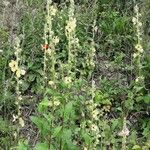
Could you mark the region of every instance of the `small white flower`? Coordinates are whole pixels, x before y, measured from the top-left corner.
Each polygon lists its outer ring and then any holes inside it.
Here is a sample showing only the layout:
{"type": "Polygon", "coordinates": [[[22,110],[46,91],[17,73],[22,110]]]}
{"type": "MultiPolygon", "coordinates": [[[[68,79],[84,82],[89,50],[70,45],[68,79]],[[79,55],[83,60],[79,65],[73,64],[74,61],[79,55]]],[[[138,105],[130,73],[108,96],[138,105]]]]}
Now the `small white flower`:
{"type": "Polygon", "coordinates": [[[134,53],[133,56],[133,58],[135,58],[140,55],[138,53],[134,53]]]}
{"type": "Polygon", "coordinates": [[[17,131],[16,133],[15,131],[13,135],[16,140],[17,137],[17,131]]]}
{"type": "Polygon", "coordinates": [[[54,105],[56,106],[60,105],[60,102],[58,101],[54,101],[54,105]]]}
{"type": "Polygon", "coordinates": [[[26,71],[22,69],[21,71],[21,75],[25,75],[26,71]]]}
{"type": "Polygon", "coordinates": [[[124,127],[122,131],[118,133],[118,135],[124,137],[124,136],[128,136],[129,134],[129,130],[126,126],[125,129],[124,127]]]}
{"type": "Polygon", "coordinates": [[[135,5],[134,10],[136,13],[140,10],[139,9],[138,5],[135,5]]]}
{"type": "Polygon", "coordinates": [[[65,77],[64,82],[65,80],[66,85],[67,84],[71,83],[71,77],[65,77]]]}
{"type": "Polygon", "coordinates": [[[48,84],[52,86],[53,84],[54,86],[54,82],[53,81],[49,81],[48,84]]]}
{"type": "Polygon", "coordinates": [[[144,80],[144,77],[142,76],[140,76],[136,78],[135,81],[136,82],[140,82],[138,81],[144,80]]]}
{"type": "Polygon", "coordinates": [[[85,147],[84,145],[84,150],[89,150],[85,147]]]}
{"type": "Polygon", "coordinates": [[[93,124],[91,126],[91,130],[97,132],[99,131],[99,129],[97,125],[93,124]]]}
{"type": "Polygon", "coordinates": [[[15,122],[18,118],[18,116],[15,116],[13,113],[13,118],[12,122],[15,122]]]}
{"type": "Polygon", "coordinates": [[[19,96],[18,99],[19,100],[21,101],[22,100],[22,96],[19,96]]]}
{"type": "Polygon", "coordinates": [[[56,35],[53,39],[53,41],[55,45],[59,43],[59,39],[56,35]]]}
{"type": "Polygon", "coordinates": [[[22,127],[26,126],[25,125],[24,121],[20,116],[19,121],[19,123],[21,126],[22,127]]]}
{"type": "Polygon", "coordinates": [[[92,116],[96,121],[98,119],[99,111],[100,110],[96,109],[92,112],[92,116]]]}
{"type": "Polygon", "coordinates": [[[52,101],[50,101],[49,104],[50,107],[54,106],[53,105],[52,101]]]}
{"type": "Polygon", "coordinates": [[[132,19],[133,24],[135,25],[137,22],[137,20],[134,16],[132,19]]]}
{"type": "Polygon", "coordinates": [[[138,26],[141,27],[142,26],[142,22],[138,22],[138,26]]]}

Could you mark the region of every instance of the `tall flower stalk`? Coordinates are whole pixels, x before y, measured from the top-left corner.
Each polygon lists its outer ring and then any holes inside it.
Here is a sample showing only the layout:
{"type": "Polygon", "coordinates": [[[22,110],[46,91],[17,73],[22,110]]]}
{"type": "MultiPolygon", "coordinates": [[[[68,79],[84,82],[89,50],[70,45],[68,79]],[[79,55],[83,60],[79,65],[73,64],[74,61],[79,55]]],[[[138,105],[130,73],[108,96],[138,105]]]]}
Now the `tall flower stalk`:
{"type": "Polygon", "coordinates": [[[67,24],[65,28],[65,32],[68,42],[67,51],[68,49],[68,75],[72,74],[72,71],[71,71],[74,67],[75,69],[76,61],[76,53],[77,55],[76,51],[78,43],[78,38],[76,38],[76,33],[75,35],[76,29],[76,20],[74,10],[75,12],[75,7],[74,0],[70,0],[69,12],[68,13],[69,18],[67,22],[66,22],[67,24]]]}
{"type": "MultiPolygon", "coordinates": [[[[47,96],[50,101],[49,102],[49,107],[51,107],[51,115],[55,115],[54,114],[55,107],[59,105],[60,103],[59,101],[55,100],[55,96],[49,95],[46,92],[48,87],[55,88],[55,82],[57,77],[56,74],[55,66],[56,62],[56,53],[55,46],[59,43],[59,39],[58,37],[54,35],[53,26],[53,20],[57,12],[57,8],[53,5],[51,0],[47,0],[46,9],[46,20],[44,28],[44,46],[43,44],[42,49],[44,52],[44,56],[43,60],[44,64],[43,72],[44,84],[44,96],[47,96]]],[[[50,126],[51,130],[49,134],[49,149],[51,149],[52,139],[52,128],[54,127],[54,123],[53,119],[51,119],[50,126]]]]}
{"type": "Polygon", "coordinates": [[[88,76],[88,78],[92,80],[91,83],[90,92],[91,90],[90,96],[91,94],[91,100],[87,101],[86,103],[88,112],[90,115],[90,120],[88,120],[89,127],[89,131],[88,131],[93,138],[92,137],[92,142],[87,145],[87,150],[90,150],[92,148],[94,150],[98,149],[97,148],[98,143],[99,145],[100,130],[98,124],[100,113],[99,109],[96,107],[98,107],[98,103],[97,105],[94,100],[95,96],[96,89],[96,85],[92,75],[95,65],[94,56],[95,58],[95,50],[96,52],[95,45],[95,40],[94,42],[96,27],[97,29],[96,25],[96,21],[95,19],[92,27],[93,31],[92,29],[92,39],[90,47],[90,51],[87,55],[86,62],[87,65],[90,70],[88,76]]]}
{"type": "Polygon", "coordinates": [[[15,60],[11,60],[11,63],[10,61],[9,66],[11,70],[14,74],[16,81],[16,98],[15,103],[17,107],[17,114],[15,115],[13,115],[13,122],[14,122],[18,121],[18,125],[17,132],[15,134],[16,139],[17,137],[17,142],[18,140],[20,129],[22,127],[24,127],[24,121],[21,115],[21,103],[22,99],[21,90],[20,88],[22,83],[21,76],[25,75],[25,71],[21,65],[21,53],[22,49],[20,47],[20,39],[17,37],[15,40],[15,47],[14,45],[15,53],[15,60]]]}
{"type": "Polygon", "coordinates": [[[134,25],[136,29],[137,43],[135,46],[136,51],[135,52],[133,55],[136,67],[136,83],[142,83],[144,78],[143,79],[142,70],[142,63],[141,63],[143,56],[144,50],[142,44],[142,22],[140,21],[141,17],[141,14],[140,14],[138,5],[136,4],[134,8],[135,18],[134,16],[132,20],[134,25]]]}
{"type": "Polygon", "coordinates": [[[52,1],[51,0],[47,0],[46,11],[46,22],[44,28],[44,46],[43,44],[42,48],[44,51],[44,75],[43,73],[44,77],[44,86],[46,87],[49,80],[52,80],[50,81],[54,82],[56,76],[55,71],[55,66],[56,62],[55,53],[56,55],[55,48],[56,44],[58,44],[59,40],[60,39],[56,36],[54,34],[52,27],[53,20],[55,15],[56,15],[57,9],[56,7],[52,5],[52,1]],[[49,69],[50,67],[50,71],[49,69]]]}
{"type": "Polygon", "coordinates": [[[122,137],[122,150],[126,150],[127,146],[127,137],[129,134],[129,129],[127,127],[127,121],[125,116],[123,119],[123,124],[122,131],[117,134],[122,137]]]}

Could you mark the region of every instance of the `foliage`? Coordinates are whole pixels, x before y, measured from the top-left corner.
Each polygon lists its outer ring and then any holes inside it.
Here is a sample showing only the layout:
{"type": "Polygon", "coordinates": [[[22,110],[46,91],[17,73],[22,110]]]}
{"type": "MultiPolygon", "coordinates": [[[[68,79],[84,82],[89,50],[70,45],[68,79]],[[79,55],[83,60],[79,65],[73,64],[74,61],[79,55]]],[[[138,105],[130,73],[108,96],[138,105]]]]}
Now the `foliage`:
{"type": "Polygon", "coordinates": [[[150,147],[150,121],[148,117],[150,112],[149,73],[149,36],[148,27],[150,26],[149,19],[149,1],[138,2],[113,0],[112,1],[104,0],[84,0],[80,1],[72,0],[67,1],[35,0],[22,0],[15,3],[5,1],[2,5],[4,9],[3,16],[7,18],[6,13],[11,7],[15,7],[18,12],[14,12],[14,19],[18,20],[18,24],[10,27],[3,23],[0,28],[0,71],[0,95],[0,125],[0,149],[11,149],[26,150],[30,149],[41,150],[97,150],[101,149],[126,150],[148,150],[150,147]],[[9,41],[13,37],[12,43],[9,41]]]}

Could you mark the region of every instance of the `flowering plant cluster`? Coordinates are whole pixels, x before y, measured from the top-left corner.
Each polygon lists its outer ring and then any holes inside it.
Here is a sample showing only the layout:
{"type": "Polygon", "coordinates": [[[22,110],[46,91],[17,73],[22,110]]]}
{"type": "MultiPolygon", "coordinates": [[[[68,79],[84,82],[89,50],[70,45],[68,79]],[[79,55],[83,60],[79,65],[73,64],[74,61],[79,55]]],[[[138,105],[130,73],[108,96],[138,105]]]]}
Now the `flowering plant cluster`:
{"type": "MultiPolygon", "coordinates": [[[[145,78],[143,73],[145,49],[148,48],[144,45],[143,38],[144,35],[143,30],[144,22],[141,13],[140,3],[135,5],[134,9],[133,26],[130,18],[131,13],[121,8],[131,4],[125,1],[117,1],[112,5],[112,1],[84,0],[80,1],[74,0],[46,0],[44,3],[43,0],[21,0],[17,0],[15,6],[16,10],[20,9],[18,5],[26,5],[22,9],[31,7],[33,9],[27,9],[27,14],[24,10],[22,15],[21,13],[20,23],[13,26],[11,34],[7,34],[7,29],[0,28],[0,39],[2,33],[7,41],[11,35],[15,42],[14,47],[14,54],[11,50],[14,44],[7,46],[9,53],[3,49],[8,42],[1,42],[0,49],[0,70],[4,66],[4,70],[0,75],[0,81],[2,78],[2,93],[2,97],[0,101],[0,113],[4,114],[0,118],[0,135],[2,132],[2,139],[0,136],[0,149],[8,149],[13,145],[12,149],[25,150],[31,149],[42,150],[107,150],[125,150],[129,149],[142,150],[149,150],[149,144],[149,120],[145,117],[149,115],[149,106],[144,104],[149,104],[149,95],[145,95],[144,82],[145,78]],[[18,32],[23,32],[23,38],[14,38],[18,32]],[[9,130],[5,126],[7,119],[10,126],[9,130]],[[120,11],[124,12],[123,16],[120,11]],[[11,58],[8,62],[7,58],[11,58]]],[[[18,20],[18,13],[13,16],[13,20],[18,20]]],[[[5,7],[9,8],[10,4],[6,4],[5,7]]],[[[2,16],[5,17],[6,10],[2,16]]]]}
{"type": "Polygon", "coordinates": [[[22,76],[20,75],[25,75],[25,71],[26,72],[23,68],[19,66],[20,62],[20,58],[21,52],[22,51],[20,47],[20,42],[19,38],[16,38],[16,44],[14,48],[15,50],[15,54],[16,60],[11,60],[11,63],[10,61],[9,66],[12,72],[15,73],[16,73],[16,77],[19,78],[22,76]]]}

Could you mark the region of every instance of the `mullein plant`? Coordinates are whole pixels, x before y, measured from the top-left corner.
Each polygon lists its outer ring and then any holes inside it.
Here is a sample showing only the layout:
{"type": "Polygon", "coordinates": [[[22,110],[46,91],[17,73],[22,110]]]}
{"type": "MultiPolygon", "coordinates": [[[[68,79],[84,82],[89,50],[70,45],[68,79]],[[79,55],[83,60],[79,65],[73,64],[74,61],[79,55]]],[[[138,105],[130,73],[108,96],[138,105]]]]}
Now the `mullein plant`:
{"type": "Polygon", "coordinates": [[[90,91],[91,91],[91,100],[87,101],[86,102],[87,111],[89,115],[90,120],[87,120],[87,124],[88,128],[86,129],[89,134],[90,135],[92,139],[91,143],[88,143],[88,146],[87,143],[84,149],[90,150],[91,149],[96,150],[98,145],[101,143],[99,143],[100,141],[99,142],[100,135],[100,131],[98,123],[100,115],[100,112],[98,108],[98,104],[97,103],[96,104],[94,100],[96,89],[95,81],[92,78],[92,83],[90,91]]]}
{"type": "Polygon", "coordinates": [[[96,51],[94,37],[95,39],[95,33],[97,29],[96,22],[96,21],[95,19],[92,27],[93,28],[92,35],[92,40],[90,44],[90,48],[88,54],[87,52],[86,60],[86,64],[89,70],[88,74],[88,78],[91,78],[93,72],[95,67],[95,60],[94,62],[95,53],[96,51]]]}
{"type": "MultiPolygon", "coordinates": [[[[54,110],[59,106],[60,102],[51,94],[51,95],[47,93],[47,92],[49,88],[56,89],[56,85],[57,75],[55,68],[56,60],[56,46],[59,42],[59,38],[56,36],[55,35],[53,29],[53,20],[57,13],[57,9],[56,6],[52,5],[52,1],[51,0],[47,0],[46,9],[46,20],[44,28],[44,38],[43,36],[44,41],[44,45],[42,45],[42,49],[44,53],[44,57],[43,60],[44,64],[43,73],[43,77],[44,81],[43,86],[44,99],[46,98],[49,100],[48,105],[51,109],[51,116],[54,116],[54,110]]],[[[50,124],[50,126],[51,130],[48,138],[49,140],[49,148],[51,147],[52,141],[52,135],[51,137],[52,128],[54,128],[54,120],[50,118],[51,119],[50,124]]],[[[42,102],[41,103],[42,105],[42,102]]]]}
{"type": "MultiPolygon", "coordinates": [[[[136,73],[135,71],[136,76],[135,83],[133,89],[133,93],[137,94],[138,90],[137,87],[139,86],[141,87],[144,81],[144,78],[142,74],[142,63],[141,63],[144,51],[142,45],[142,22],[140,21],[141,15],[139,12],[139,8],[137,3],[134,8],[134,11],[135,15],[132,19],[133,25],[134,25],[136,29],[137,43],[135,46],[135,50],[136,50],[133,55],[133,61],[135,65],[136,69],[136,73]]],[[[123,117],[123,124],[122,131],[117,134],[122,137],[122,150],[126,150],[127,148],[127,138],[129,135],[129,130],[127,126],[127,121],[126,117],[123,117]]],[[[133,97],[130,98],[130,95],[129,97],[132,101],[133,99],[133,97]]]]}
{"type": "Polygon", "coordinates": [[[119,134],[117,135],[122,137],[122,150],[126,150],[127,148],[127,138],[129,135],[129,130],[127,126],[127,120],[125,116],[123,119],[123,125],[122,130],[118,133],[119,134]]]}
{"type": "Polygon", "coordinates": [[[142,16],[141,15],[140,11],[139,10],[138,4],[136,4],[134,8],[134,11],[135,15],[132,20],[134,25],[136,29],[137,43],[135,46],[135,50],[136,50],[133,55],[133,59],[134,57],[133,61],[135,62],[136,70],[136,75],[135,84],[137,85],[141,85],[139,86],[143,85],[144,81],[144,78],[142,74],[142,63],[141,63],[143,56],[144,50],[142,44],[142,22],[140,21],[142,16]]]}
{"type": "Polygon", "coordinates": [[[56,78],[55,69],[56,60],[55,56],[56,54],[55,50],[55,46],[59,43],[59,39],[58,37],[54,35],[54,32],[52,28],[53,22],[53,20],[57,12],[57,8],[53,5],[51,0],[47,0],[46,11],[46,22],[44,28],[44,46],[43,44],[42,49],[44,52],[44,75],[43,73],[44,79],[44,87],[46,87],[48,83],[51,85],[55,82],[55,76],[56,78]]]}
{"type": "Polygon", "coordinates": [[[13,114],[13,122],[18,122],[18,125],[17,130],[14,134],[14,135],[16,139],[16,141],[18,141],[20,129],[25,125],[24,121],[22,117],[21,106],[22,99],[21,88],[22,81],[21,77],[24,75],[25,75],[26,72],[21,63],[22,63],[22,61],[21,54],[22,50],[20,46],[20,39],[17,37],[15,40],[14,49],[15,51],[14,56],[15,54],[15,59],[11,60],[9,64],[9,66],[14,75],[16,82],[16,90],[15,88],[16,94],[16,98],[15,102],[17,109],[17,114],[13,114]]]}
{"type": "Polygon", "coordinates": [[[89,115],[90,120],[87,121],[87,126],[88,126],[87,130],[92,138],[92,139],[91,143],[90,143],[83,148],[89,150],[91,149],[96,150],[98,145],[100,144],[99,137],[100,139],[100,131],[98,123],[99,122],[100,112],[98,108],[100,106],[94,101],[96,89],[96,85],[92,74],[95,67],[95,63],[94,59],[96,50],[95,45],[94,39],[95,37],[95,32],[97,28],[96,25],[96,20],[94,20],[93,26],[92,37],[92,41],[90,47],[90,52],[87,54],[86,59],[86,64],[90,70],[89,73],[88,78],[91,78],[92,82],[91,81],[91,86],[90,90],[91,100],[84,102],[86,103],[87,111],[89,115]]]}
{"type": "Polygon", "coordinates": [[[65,34],[67,38],[68,46],[67,44],[68,56],[68,62],[67,66],[68,72],[67,74],[68,78],[72,78],[73,74],[73,70],[74,72],[76,68],[76,61],[77,53],[77,49],[79,45],[79,40],[76,36],[76,31],[77,21],[75,17],[75,7],[74,0],[70,0],[70,3],[68,15],[69,18],[66,23],[67,24],[65,28],[65,34]]]}

